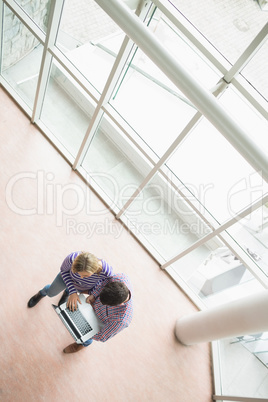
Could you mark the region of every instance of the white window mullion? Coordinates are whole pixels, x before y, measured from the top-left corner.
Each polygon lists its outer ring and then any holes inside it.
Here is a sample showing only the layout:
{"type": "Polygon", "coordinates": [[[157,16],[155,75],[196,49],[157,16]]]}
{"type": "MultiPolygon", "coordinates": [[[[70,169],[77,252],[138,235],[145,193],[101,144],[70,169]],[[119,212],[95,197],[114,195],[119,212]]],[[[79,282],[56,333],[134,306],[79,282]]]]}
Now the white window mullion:
{"type": "MultiPolygon", "coordinates": [[[[117,219],[120,219],[121,216],[138,196],[144,188],[149,182],[157,173],[161,168],[165,162],[169,159],[174,152],[175,152],[179,145],[190,132],[196,125],[202,117],[202,114],[199,112],[197,112],[177,137],[171,145],[164,154],[155,165],[140,185],[134,192],[116,216],[117,219]]],[[[227,86],[224,82],[220,81],[211,91],[216,98],[225,90],[227,86]]],[[[188,202],[187,198],[184,199],[188,202]]],[[[197,212],[199,215],[201,213],[197,212]]]]}
{"type": "Polygon", "coordinates": [[[97,103],[100,96],[99,92],[92,86],[88,80],[77,68],[56,46],[52,46],[52,47],[48,49],[48,51],[58,63],[59,63],[63,70],[65,70],[78,85],[97,103]]]}
{"type": "Polygon", "coordinates": [[[41,63],[37,86],[35,99],[33,109],[32,117],[31,121],[34,122],[39,119],[44,98],[45,94],[46,86],[48,81],[50,68],[52,60],[52,55],[48,51],[55,43],[63,5],[65,0],[51,0],[50,7],[48,22],[46,41],[45,41],[41,63]]]}
{"type": "Polygon", "coordinates": [[[120,219],[121,216],[137,197],[149,182],[157,173],[161,167],[172,154],[178,146],[186,136],[193,128],[195,126],[202,116],[201,112],[197,112],[194,116],[182,131],[160,159],[145,178],[138,188],[135,191],[122,208],[116,216],[117,219],[120,219]]]}
{"type": "Polygon", "coordinates": [[[103,113],[102,107],[108,102],[111,96],[117,81],[125,64],[131,50],[133,43],[126,35],[118,54],[106,83],[99,101],[93,115],[86,133],[76,157],[75,161],[73,165],[73,169],[77,169],[84,157],[87,151],[88,146],[92,140],[96,129],[100,123],[103,113]]]}
{"type": "Polygon", "coordinates": [[[38,39],[40,43],[44,45],[46,37],[44,32],[42,30],[26,12],[13,0],[9,0],[7,1],[3,1],[11,10],[23,23],[32,34],[38,39]]]}
{"type": "Polygon", "coordinates": [[[178,29],[205,57],[224,75],[229,69],[231,65],[222,55],[194,26],[177,10],[168,1],[158,0],[153,0],[154,3],[163,13],[178,29]]]}
{"type": "Polygon", "coordinates": [[[2,73],[2,64],[3,42],[3,26],[4,8],[4,4],[2,0],[0,0],[0,76],[2,73]]]}
{"type": "MultiPolygon", "coordinates": [[[[110,99],[112,95],[119,78],[120,77],[129,57],[135,46],[133,41],[126,35],[116,58],[113,66],[104,88],[101,96],[91,120],[89,126],[79,150],[72,168],[76,170],[81,163],[94,136],[96,130],[100,123],[101,119],[103,115],[103,109],[110,99]]],[[[137,17],[143,20],[146,16],[149,11],[150,7],[149,6],[147,10],[148,1],[147,3],[141,4],[138,8],[136,12],[137,17]]]]}
{"type": "Polygon", "coordinates": [[[217,228],[194,243],[189,247],[171,259],[161,266],[162,269],[164,269],[178,260],[189,253],[213,238],[213,237],[218,236],[234,224],[262,206],[264,204],[268,202],[268,195],[265,195],[264,197],[258,200],[254,203],[248,207],[244,209],[239,213],[235,216],[224,223],[218,226],[217,228]]]}
{"type": "Polygon", "coordinates": [[[264,118],[268,120],[268,109],[267,102],[264,98],[256,89],[252,87],[250,83],[246,81],[246,79],[240,74],[238,75],[232,79],[232,84],[249,102],[264,118]]]}
{"type": "Polygon", "coordinates": [[[266,23],[266,24],[252,41],[229,71],[225,74],[224,79],[229,84],[232,80],[244,67],[253,57],[262,45],[267,38],[268,34],[268,23],[266,23]]]}

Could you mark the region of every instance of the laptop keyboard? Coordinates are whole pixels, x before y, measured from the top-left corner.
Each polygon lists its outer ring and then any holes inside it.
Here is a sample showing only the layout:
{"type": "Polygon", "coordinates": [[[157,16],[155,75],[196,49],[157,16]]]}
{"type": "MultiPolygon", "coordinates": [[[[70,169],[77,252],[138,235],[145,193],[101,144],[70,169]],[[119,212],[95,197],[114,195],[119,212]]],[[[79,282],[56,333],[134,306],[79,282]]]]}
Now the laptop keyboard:
{"type": "Polygon", "coordinates": [[[92,330],[92,328],[86,320],[79,310],[71,311],[68,309],[65,310],[65,311],[69,316],[71,319],[75,324],[81,333],[82,335],[86,335],[88,332],[92,330]]]}

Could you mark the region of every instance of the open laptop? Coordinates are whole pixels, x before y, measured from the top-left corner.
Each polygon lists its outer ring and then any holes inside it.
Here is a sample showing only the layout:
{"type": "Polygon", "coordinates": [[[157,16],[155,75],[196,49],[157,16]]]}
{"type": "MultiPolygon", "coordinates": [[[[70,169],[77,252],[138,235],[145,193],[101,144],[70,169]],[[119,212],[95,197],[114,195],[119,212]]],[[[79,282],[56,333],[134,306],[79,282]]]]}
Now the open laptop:
{"type": "Polygon", "coordinates": [[[68,309],[65,302],[59,306],[52,305],[54,309],[67,329],[78,344],[82,343],[93,337],[97,333],[98,333],[103,326],[103,323],[99,320],[90,304],[86,302],[86,298],[84,294],[80,294],[79,297],[82,304],[77,303],[78,307],[74,312],[68,309]]]}

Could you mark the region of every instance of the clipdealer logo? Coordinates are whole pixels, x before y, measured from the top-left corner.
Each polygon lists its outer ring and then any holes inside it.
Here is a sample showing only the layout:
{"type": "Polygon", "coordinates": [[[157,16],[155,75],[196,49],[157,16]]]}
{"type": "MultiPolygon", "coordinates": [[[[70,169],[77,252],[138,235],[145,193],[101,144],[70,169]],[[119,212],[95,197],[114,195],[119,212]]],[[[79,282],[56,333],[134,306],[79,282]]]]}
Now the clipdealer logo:
{"type": "Polygon", "coordinates": [[[55,176],[52,172],[45,173],[41,170],[36,172],[20,172],[11,177],[6,186],[5,196],[8,207],[15,213],[22,216],[41,215],[55,215],[56,226],[62,226],[64,221],[64,216],[73,216],[77,215],[83,211],[96,214],[106,212],[105,208],[101,211],[92,211],[91,198],[91,192],[88,186],[82,187],[75,183],[62,184],[54,182],[55,176]],[[35,194],[27,201],[27,205],[22,206],[21,197],[22,194],[27,194],[30,190],[35,194]]]}
{"type": "MultiPolygon", "coordinates": [[[[57,183],[54,173],[41,171],[33,172],[18,172],[7,181],[5,195],[7,204],[10,210],[21,216],[42,215],[54,215],[56,226],[65,226],[67,234],[76,234],[90,237],[94,234],[110,234],[118,238],[122,232],[123,225],[110,219],[110,212],[103,203],[98,203],[96,211],[96,203],[92,202],[92,192],[87,184],[67,183],[57,183]],[[84,215],[94,217],[86,220],[84,215]],[[81,214],[83,214],[83,220],[81,223],[81,214]],[[109,218],[102,220],[108,214],[109,218]]],[[[207,233],[207,228],[196,215],[175,189],[155,182],[146,185],[146,191],[139,194],[126,212],[129,222],[129,229],[135,233],[141,233],[146,236],[153,235],[187,234],[192,233],[200,235],[207,233]]],[[[230,216],[235,216],[241,205],[241,200],[247,199],[249,205],[265,192],[264,183],[260,174],[254,173],[232,185],[226,195],[226,206],[229,211],[230,216]]],[[[123,206],[136,189],[137,185],[129,183],[125,185],[120,185],[115,178],[107,173],[96,173],[86,178],[88,183],[92,180],[106,185],[112,194],[111,209],[115,206],[123,206]]],[[[202,184],[198,187],[188,185],[194,200],[199,199],[201,207],[206,205],[207,195],[215,197],[213,184],[202,184]]]]}

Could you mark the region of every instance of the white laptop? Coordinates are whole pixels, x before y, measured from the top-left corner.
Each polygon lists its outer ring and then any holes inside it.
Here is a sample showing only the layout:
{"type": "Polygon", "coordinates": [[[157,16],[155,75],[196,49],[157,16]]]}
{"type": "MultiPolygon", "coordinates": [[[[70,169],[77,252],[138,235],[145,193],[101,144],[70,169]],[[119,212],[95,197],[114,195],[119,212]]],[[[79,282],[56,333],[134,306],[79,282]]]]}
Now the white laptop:
{"type": "Polygon", "coordinates": [[[86,341],[91,338],[100,331],[104,324],[100,321],[96,315],[94,310],[90,304],[86,302],[86,298],[84,294],[80,294],[79,298],[82,304],[77,303],[78,309],[73,312],[67,308],[66,303],[64,303],[59,306],[52,305],[54,309],[60,318],[63,323],[77,343],[80,344],[86,341]]]}

